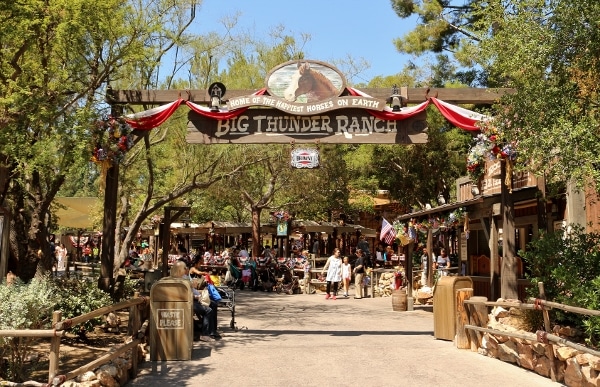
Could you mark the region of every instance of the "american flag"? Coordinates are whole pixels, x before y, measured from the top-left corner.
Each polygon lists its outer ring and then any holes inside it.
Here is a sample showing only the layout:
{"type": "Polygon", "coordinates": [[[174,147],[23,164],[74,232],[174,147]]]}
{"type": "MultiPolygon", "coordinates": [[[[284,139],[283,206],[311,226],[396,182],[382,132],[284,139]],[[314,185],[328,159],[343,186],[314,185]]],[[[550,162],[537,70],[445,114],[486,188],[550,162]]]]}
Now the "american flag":
{"type": "Polygon", "coordinates": [[[392,225],[384,218],[383,217],[382,227],[380,236],[380,240],[384,241],[389,245],[393,244],[393,243],[396,238],[396,231],[392,225]]]}

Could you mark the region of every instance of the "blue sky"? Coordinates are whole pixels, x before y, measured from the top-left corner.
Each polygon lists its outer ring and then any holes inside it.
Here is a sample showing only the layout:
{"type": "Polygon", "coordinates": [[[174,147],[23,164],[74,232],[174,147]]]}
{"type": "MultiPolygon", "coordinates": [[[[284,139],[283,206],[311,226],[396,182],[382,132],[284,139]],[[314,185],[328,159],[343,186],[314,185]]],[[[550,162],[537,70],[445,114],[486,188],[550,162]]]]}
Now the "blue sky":
{"type": "Polygon", "coordinates": [[[409,60],[410,56],[398,54],[392,39],[400,37],[416,26],[416,19],[401,19],[393,12],[389,0],[309,0],[287,1],[261,0],[204,0],[197,16],[195,29],[199,29],[203,33],[210,31],[224,31],[219,21],[223,18],[240,12],[237,29],[249,30],[255,37],[267,40],[269,32],[279,24],[286,27],[286,34],[296,36],[305,33],[311,34],[311,39],[304,48],[307,59],[318,60],[330,63],[333,59],[343,59],[349,55],[356,60],[365,59],[372,66],[353,82],[366,82],[378,75],[388,76],[398,73],[409,60]]]}

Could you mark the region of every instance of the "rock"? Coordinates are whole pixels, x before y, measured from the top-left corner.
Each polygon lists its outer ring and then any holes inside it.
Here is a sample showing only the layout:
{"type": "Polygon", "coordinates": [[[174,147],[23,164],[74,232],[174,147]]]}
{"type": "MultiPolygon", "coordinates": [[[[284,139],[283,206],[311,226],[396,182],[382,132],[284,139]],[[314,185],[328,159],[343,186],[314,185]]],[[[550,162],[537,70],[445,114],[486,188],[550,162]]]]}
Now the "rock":
{"type": "Polygon", "coordinates": [[[532,347],[535,353],[538,355],[544,356],[546,352],[546,347],[549,345],[547,344],[537,342],[533,342],[535,343],[532,343],[532,347]]]}
{"type": "Polygon", "coordinates": [[[570,387],[576,387],[583,386],[583,375],[581,367],[577,362],[575,358],[570,358],[566,360],[566,367],[564,377],[564,383],[570,387]]]}
{"type": "Polygon", "coordinates": [[[584,366],[580,368],[583,376],[583,381],[585,386],[599,386],[600,384],[600,372],[599,372],[588,366],[584,366]]]}
{"type": "Polygon", "coordinates": [[[492,309],[491,314],[497,319],[504,317],[508,317],[509,315],[509,311],[500,306],[497,306],[492,309]]]}
{"type": "Polygon", "coordinates": [[[563,337],[574,337],[578,335],[578,331],[575,329],[568,326],[566,327],[559,327],[558,331],[558,335],[562,336],[563,337]]]}
{"type": "Polygon", "coordinates": [[[99,370],[101,371],[97,371],[96,375],[102,386],[109,387],[120,387],[118,382],[106,371],[104,370],[99,370]]]}
{"type": "Polygon", "coordinates": [[[482,348],[486,351],[486,355],[490,357],[497,358],[498,356],[498,348],[499,344],[497,340],[493,335],[485,334],[483,335],[481,348],[482,348]]]}
{"type": "Polygon", "coordinates": [[[498,346],[498,359],[507,362],[513,363],[517,363],[519,356],[516,343],[510,340],[503,343],[498,346]]]}
{"type": "Polygon", "coordinates": [[[100,387],[102,386],[99,380],[97,379],[81,383],[80,386],[83,387],[100,387]]]}
{"type": "Polygon", "coordinates": [[[518,359],[518,364],[523,368],[531,370],[535,370],[534,369],[536,363],[536,359],[531,345],[527,343],[521,341],[517,343],[518,359]]]}
{"type": "Polygon", "coordinates": [[[106,317],[106,323],[108,327],[119,327],[121,323],[121,320],[119,316],[112,312],[110,312],[106,317]]]}
{"type": "Polygon", "coordinates": [[[94,380],[98,379],[97,378],[95,373],[91,371],[88,371],[83,374],[78,376],[76,379],[77,382],[88,382],[94,380]]]}
{"type": "Polygon", "coordinates": [[[98,371],[106,372],[109,375],[114,378],[117,377],[118,373],[118,371],[117,367],[111,364],[106,364],[102,366],[101,366],[98,371]]]}
{"type": "Polygon", "coordinates": [[[595,371],[600,371],[600,357],[595,356],[591,355],[588,355],[587,360],[588,358],[588,363],[592,369],[597,370],[595,371]]]}
{"type": "Polygon", "coordinates": [[[548,358],[544,356],[537,357],[537,361],[534,367],[534,372],[535,372],[540,375],[546,377],[550,377],[551,362],[548,358]]]}
{"type": "Polygon", "coordinates": [[[566,367],[566,363],[558,360],[555,360],[556,380],[557,382],[562,383],[564,380],[565,371],[566,367]]]}
{"type": "Polygon", "coordinates": [[[564,361],[573,357],[577,355],[578,351],[572,348],[568,347],[555,347],[555,355],[559,360],[564,361]]]}

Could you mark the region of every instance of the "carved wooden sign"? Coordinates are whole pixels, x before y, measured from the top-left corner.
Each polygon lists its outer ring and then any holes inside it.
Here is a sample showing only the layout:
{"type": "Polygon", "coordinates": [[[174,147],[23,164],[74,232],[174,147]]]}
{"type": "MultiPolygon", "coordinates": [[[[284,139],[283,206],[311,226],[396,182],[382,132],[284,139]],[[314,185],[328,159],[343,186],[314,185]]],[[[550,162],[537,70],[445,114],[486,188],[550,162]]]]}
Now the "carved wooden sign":
{"type": "Polygon", "coordinates": [[[268,95],[264,94],[236,97],[226,102],[229,111],[234,112],[239,109],[240,115],[224,120],[190,111],[186,140],[190,143],[205,144],[243,143],[287,143],[291,142],[304,143],[357,143],[415,144],[427,142],[426,125],[426,113],[422,112],[403,119],[384,119],[370,113],[371,111],[382,112],[386,107],[386,101],[362,95],[342,95],[346,90],[346,80],[339,70],[322,62],[307,60],[285,62],[268,73],[265,84],[268,95]]]}
{"type": "Polygon", "coordinates": [[[248,109],[243,115],[227,120],[216,120],[190,112],[188,130],[186,139],[188,143],[205,144],[250,143],[289,143],[293,141],[297,143],[353,143],[357,144],[366,143],[405,144],[427,143],[425,112],[404,120],[382,120],[357,109],[346,109],[330,113],[311,116],[294,116],[286,114],[274,109],[248,109]]]}

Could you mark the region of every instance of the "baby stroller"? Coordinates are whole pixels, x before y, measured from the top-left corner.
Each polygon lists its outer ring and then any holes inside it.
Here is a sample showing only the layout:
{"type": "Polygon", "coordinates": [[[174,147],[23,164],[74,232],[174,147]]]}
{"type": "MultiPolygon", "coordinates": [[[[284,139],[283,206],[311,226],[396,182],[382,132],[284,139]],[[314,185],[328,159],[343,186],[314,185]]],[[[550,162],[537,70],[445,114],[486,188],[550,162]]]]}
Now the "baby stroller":
{"type": "Polygon", "coordinates": [[[226,277],[226,285],[235,290],[237,288],[243,290],[246,284],[242,279],[242,270],[236,265],[234,260],[229,260],[228,265],[228,271],[226,277]]]}
{"type": "Polygon", "coordinates": [[[259,283],[258,284],[259,289],[264,290],[262,291],[272,292],[277,282],[276,274],[275,273],[274,266],[271,265],[266,267],[259,270],[258,279],[259,283]]]}
{"type": "Polygon", "coordinates": [[[293,270],[286,264],[280,264],[277,268],[277,283],[275,289],[278,294],[284,292],[288,294],[293,294],[299,290],[299,281],[297,276],[294,276],[293,270]]]}

